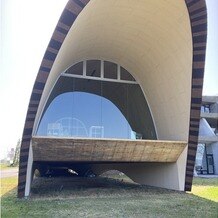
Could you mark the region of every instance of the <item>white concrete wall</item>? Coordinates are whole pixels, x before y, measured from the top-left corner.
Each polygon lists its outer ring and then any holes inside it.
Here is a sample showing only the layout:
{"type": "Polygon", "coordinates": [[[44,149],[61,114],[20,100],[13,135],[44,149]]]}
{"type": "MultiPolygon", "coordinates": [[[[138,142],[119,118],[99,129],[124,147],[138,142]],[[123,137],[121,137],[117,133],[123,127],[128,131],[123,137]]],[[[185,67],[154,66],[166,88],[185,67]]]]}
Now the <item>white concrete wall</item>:
{"type": "Polygon", "coordinates": [[[95,173],[100,174],[106,171],[115,169],[120,171],[124,173],[134,181],[137,183],[142,184],[158,187],[176,190],[184,191],[185,172],[186,160],[187,150],[187,146],[183,152],[180,156],[176,163],[151,163],[153,162],[147,163],[133,163],[111,164],[99,164],[93,165],[92,169],[95,173]]]}
{"type": "Polygon", "coordinates": [[[199,136],[206,136],[210,137],[211,136],[215,136],[215,134],[208,123],[205,118],[201,118],[199,128],[199,136]]]}
{"type": "Polygon", "coordinates": [[[25,197],[28,197],[30,194],[31,185],[33,173],[32,170],[33,170],[32,166],[33,168],[33,155],[32,144],[30,144],[28,159],[27,168],[26,180],[25,191],[25,197]]]}
{"type": "Polygon", "coordinates": [[[36,117],[36,124],[40,117],[44,105],[49,93],[60,73],[76,62],[86,59],[102,59],[111,61],[121,65],[131,72],[140,84],[143,90],[151,110],[157,130],[158,137],[162,140],[188,140],[188,135],[190,108],[191,85],[192,63],[192,40],[190,22],[185,2],[181,0],[177,1],[171,0],[164,1],[156,0],[128,0],[118,0],[120,1],[110,0],[105,1],[99,0],[92,0],[80,14],[70,30],[59,52],[50,74],[40,102],[39,110],[36,117]]]}

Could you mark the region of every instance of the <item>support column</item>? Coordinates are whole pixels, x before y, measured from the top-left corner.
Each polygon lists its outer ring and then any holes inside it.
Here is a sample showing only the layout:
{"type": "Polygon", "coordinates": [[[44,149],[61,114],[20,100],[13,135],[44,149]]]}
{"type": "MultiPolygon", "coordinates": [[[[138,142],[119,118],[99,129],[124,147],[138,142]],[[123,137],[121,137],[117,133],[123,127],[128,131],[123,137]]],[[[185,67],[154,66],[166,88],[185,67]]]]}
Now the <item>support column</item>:
{"type": "Polygon", "coordinates": [[[26,180],[25,193],[25,197],[28,197],[30,194],[31,186],[32,178],[33,158],[32,143],[30,143],[30,146],[28,158],[27,171],[26,180]]]}

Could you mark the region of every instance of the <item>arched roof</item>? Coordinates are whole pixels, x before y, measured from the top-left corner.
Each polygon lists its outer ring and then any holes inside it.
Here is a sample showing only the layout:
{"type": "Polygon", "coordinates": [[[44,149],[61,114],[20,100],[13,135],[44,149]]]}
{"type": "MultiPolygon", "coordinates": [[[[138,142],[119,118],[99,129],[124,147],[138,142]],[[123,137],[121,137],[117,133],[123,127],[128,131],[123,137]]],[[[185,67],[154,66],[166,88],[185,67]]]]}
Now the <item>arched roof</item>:
{"type": "Polygon", "coordinates": [[[158,0],[120,1],[110,0],[106,1],[94,0],[70,0],[65,8],[46,51],[32,93],[26,119],[22,142],[18,192],[20,197],[24,193],[27,162],[30,142],[32,133],[36,127],[46,101],[53,86],[60,73],[73,64],[81,60],[94,58],[112,61],[121,65],[131,72],[140,84],[150,106],[156,126],[159,139],[189,140],[189,151],[188,156],[186,190],[191,184],[193,164],[197,139],[203,77],[206,40],[206,9],[205,0],[181,0],[177,1],[169,0],[162,1],[158,0]]]}
{"type": "Polygon", "coordinates": [[[188,124],[190,108],[191,88],[192,62],[192,39],[190,23],[187,8],[184,1],[162,1],[156,0],[152,2],[148,0],[140,1],[128,1],[128,7],[125,0],[117,1],[110,1],[91,1],[78,17],[68,33],[64,41],[51,70],[37,115],[38,118],[49,93],[49,92],[60,73],[77,61],[87,59],[101,59],[110,60],[120,64],[133,74],[141,86],[149,104],[156,126],[159,139],[164,140],[188,140],[188,124]]]}

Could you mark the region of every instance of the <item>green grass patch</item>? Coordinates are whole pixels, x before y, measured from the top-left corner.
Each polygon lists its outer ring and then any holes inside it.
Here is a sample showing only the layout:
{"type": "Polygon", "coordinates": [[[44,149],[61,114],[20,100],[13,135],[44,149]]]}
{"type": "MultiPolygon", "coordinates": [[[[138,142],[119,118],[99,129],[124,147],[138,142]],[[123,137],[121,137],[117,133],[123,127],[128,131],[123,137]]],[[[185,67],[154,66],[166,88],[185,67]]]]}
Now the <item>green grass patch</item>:
{"type": "Polygon", "coordinates": [[[18,181],[17,177],[8,177],[6,178],[1,178],[1,192],[0,196],[3,196],[4,195],[16,187],[17,187],[17,183],[18,181]]]}
{"type": "Polygon", "coordinates": [[[218,178],[206,178],[194,177],[193,181],[193,185],[196,186],[218,186],[218,178]]]}
{"type": "Polygon", "coordinates": [[[191,193],[197,196],[213,201],[218,202],[218,178],[196,178],[193,180],[193,184],[191,193]]]}
{"type": "MultiPolygon", "coordinates": [[[[213,201],[206,199],[205,194],[211,197],[216,187],[213,180],[198,179],[194,180],[194,184],[193,188],[197,187],[201,187],[201,191],[198,190],[199,196],[196,196],[196,190],[190,194],[182,192],[171,191],[164,189],[154,188],[147,186],[137,185],[127,180],[101,178],[97,180],[92,179],[78,180],[71,180],[65,181],[61,178],[56,180],[56,182],[52,181],[52,177],[42,180],[37,180],[33,187],[32,196],[28,199],[16,199],[16,188],[8,192],[2,196],[2,217],[217,217],[217,203],[213,201]],[[211,189],[208,192],[207,188],[211,189]]],[[[17,179],[15,178],[8,180],[4,179],[3,184],[9,183],[17,185],[17,179]]]]}
{"type": "Polygon", "coordinates": [[[204,199],[191,195],[178,193],[152,193],[142,192],[140,195],[138,192],[134,193],[134,190],[130,190],[125,193],[114,193],[109,196],[99,195],[93,195],[92,192],[87,192],[88,196],[76,196],[76,198],[44,198],[39,198],[27,200],[20,200],[15,198],[15,191],[13,191],[6,197],[2,197],[2,217],[192,217],[216,217],[216,204],[213,202],[204,200],[204,199]]]}
{"type": "Polygon", "coordinates": [[[10,169],[9,168],[11,167],[7,164],[0,163],[0,170],[10,169]]]}
{"type": "Polygon", "coordinates": [[[19,166],[11,166],[7,164],[0,163],[0,168],[1,172],[3,170],[8,170],[17,168],[19,166]]]}

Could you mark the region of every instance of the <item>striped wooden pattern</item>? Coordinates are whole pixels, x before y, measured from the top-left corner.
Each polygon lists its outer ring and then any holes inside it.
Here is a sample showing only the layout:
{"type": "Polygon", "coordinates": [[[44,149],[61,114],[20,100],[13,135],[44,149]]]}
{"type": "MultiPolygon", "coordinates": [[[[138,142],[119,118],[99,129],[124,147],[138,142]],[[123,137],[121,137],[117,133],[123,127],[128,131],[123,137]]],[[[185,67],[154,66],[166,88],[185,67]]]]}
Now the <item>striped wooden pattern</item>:
{"type": "Polygon", "coordinates": [[[191,101],[190,118],[189,135],[188,148],[185,183],[185,191],[189,191],[191,190],[193,175],[198,139],[199,126],[200,116],[200,112],[202,97],[203,79],[204,75],[205,55],[206,51],[207,31],[207,11],[206,4],[205,0],[186,0],[186,4],[188,9],[190,20],[192,32],[193,46],[193,57],[192,80],[191,101]]]}
{"type": "Polygon", "coordinates": [[[150,140],[136,140],[114,139],[99,139],[69,138],[65,138],[43,137],[35,136],[32,138],[33,158],[34,161],[59,162],[63,161],[66,162],[82,161],[83,162],[117,162],[161,162],[163,163],[176,162],[182,152],[186,146],[187,142],[170,141],[150,140]]]}
{"type": "MultiPolygon", "coordinates": [[[[24,128],[21,145],[19,173],[18,188],[18,197],[24,197],[28,156],[30,143],[32,136],[33,127],[40,100],[49,74],[59,50],[69,30],[79,14],[88,3],[91,0],[69,0],[59,20],[48,46],[42,61],[31,95],[27,113],[24,128]]],[[[192,185],[193,171],[197,145],[197,140],[199,124],[203,79],[206,46],[207,28],[207,13],[205,0],[184,0],[187,6],[189,12],[193,38],[193,61],[192,84],[190,125],[189,138],[188,152],[186,174],[185,190],[190,190],[192,185]]]]}

